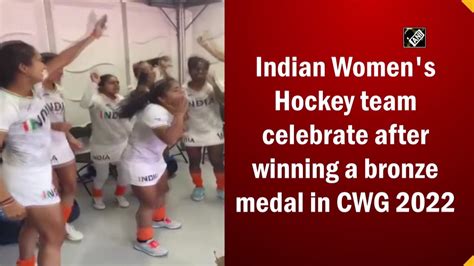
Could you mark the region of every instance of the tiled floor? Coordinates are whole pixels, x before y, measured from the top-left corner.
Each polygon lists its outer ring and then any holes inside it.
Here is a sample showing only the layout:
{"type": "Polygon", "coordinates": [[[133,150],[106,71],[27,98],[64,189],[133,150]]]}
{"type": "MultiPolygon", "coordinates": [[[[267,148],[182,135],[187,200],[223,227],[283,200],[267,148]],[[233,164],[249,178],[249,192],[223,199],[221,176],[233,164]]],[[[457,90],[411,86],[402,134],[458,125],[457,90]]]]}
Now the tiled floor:
{"type": "MultiPolygon", "coordinates": [[[[168,199],[168,215],[172,218],[183,222],[183,229],[176,231],[156,230],[155,235],[162,245],[171,251],[166,258],[154,258],[132,249],[132,242],[135,236],[135,212],[138,204],[136,199],[129,195],[131,206],[127,209],[119,209],[113,201],[113,191],[114,187],[112,182],[107,183],[105,193],[107,209],[103,211],[92,210],[90,198],[81,185],[79,189],[79,194],[77,199],[81,207],[81,215],[74,225],[85,234],[85,239],[79,243],[65,242],[62,251],[62,265],[93,265],[97,266],[112,265],[158,265],[162,266],[181,265],[215,265],[214,250],[219,256],[224,254],[224,206],[222,201],[216,198],[215,185],[212,169],[207,162],[203,167],[207,197],[203,202],[193,202],[189,197],[192,187],[186,164],[179,160],[179,169],[175,178],[170,181],[171,189],[168,199]]],[[[0,265],[14,265],[18,255],[17,244],[7,246],[0,246],[0,265]]]]}

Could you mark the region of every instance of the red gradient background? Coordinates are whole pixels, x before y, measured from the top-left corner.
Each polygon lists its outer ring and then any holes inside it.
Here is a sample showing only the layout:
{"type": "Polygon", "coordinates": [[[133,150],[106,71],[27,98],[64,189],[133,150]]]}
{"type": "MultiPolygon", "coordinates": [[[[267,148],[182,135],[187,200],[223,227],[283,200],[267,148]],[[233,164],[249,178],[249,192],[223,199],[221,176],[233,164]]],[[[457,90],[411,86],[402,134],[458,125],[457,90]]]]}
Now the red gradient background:
{"type": "Polygon", "coordinates": [[[474,252],[474,154],[473,150],[474,102],[474,16],[460,0],[432,1],[382,1],[378,0],[356,1],[325,0],[273,1],[268,0],[250,1],[228,0],[226,4],[226,162],[227,188],[226,211],[226,258],[228,266],[273,265],[346,265],[447,266],[462,265],[474,252]],[[337,185],[326,184],[324,180],[256,180],[253,176],[251,162],[267,162],[274,156],[278,161],[301,162],[307,157],[316,162],[340,161],[340,167],[349,162],[357,162],[361,168],[365,157],[381,162],[436,162],[440,169],[438,178],[434,180],[364,180],[362,176],[355,180],[341,179],[337,185]],[[309,124],[314,123],[320,128],[345,128],[347,124],[366,129],[371,133],[377,128],[387,128],[394,122],[410,128],[430,128],[427,146],[265,146],[261,140],[262,131],[268,128],[286,128],[292,123],[301,128],[309,128],[309,124]],[[294,94],[311,95],[322,89],[326,94],[359,95],[363,89],[370,94],[384,95],[413,94],[417,96],[417,112],[362,112],[358,107],[348,118],[337,112],[274,112],[274,91],[288,89],[294,94]],[[416,68],[413,78],[333,78],[330,56],[352,56],[361,61],[416,61],[416,55],[435,62],[437,74],[434,78],[425,78],[421,68],[416,68]],[[235,214],[235,196],[272,196],[281,190],[286,195],[312,191],[332,199],[331,214],[309,213],[308,208],[304,214],[235,214]],[[327,76],[323,78],[256,78],[255,61],[257,56],[280,61],[285,56],[298,56],[299,60],[326,61],[327,76]],[[453,192],[456,197],[454,204],[457,212],[449,214],[395,214],[395,196],[399,191],[416,192],[453,192]],[[336,208],[336,196],[343,191],[385,191],[392,196],[390,213],[339,213],[336,208]],[[402,43],[402,30],[408,26],[427,27],[427,49],[404,49],[402,43]]]}

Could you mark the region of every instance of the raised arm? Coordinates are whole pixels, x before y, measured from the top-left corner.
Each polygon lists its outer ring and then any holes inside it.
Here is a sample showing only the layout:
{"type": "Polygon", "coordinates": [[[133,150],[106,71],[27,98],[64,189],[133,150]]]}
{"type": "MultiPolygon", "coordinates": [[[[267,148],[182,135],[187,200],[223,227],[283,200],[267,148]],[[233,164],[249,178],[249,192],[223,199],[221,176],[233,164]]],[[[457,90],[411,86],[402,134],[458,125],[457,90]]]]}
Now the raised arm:
{"type": "Polygon", "coordinates": [[[154,81],[150,74],[150,73],[143,71],[139,73],[137,85],[135,89],[138,92],[142,92],[149,91],[150,87],[153,86],[154,81]]]}
{"type": "Polygon", "coordinates": [[[160,64],[161,57],[157,57],[150,59],[146,60],[147,64],[148,63],[153,67],[159,66],[159,62],[160,64]]]}
{"type": "Polygon", "coordinates": [[[224,62],[224,53],[213,41],[209,40],[208,34],[206,33],[202,34],[204,35],[198,37],[197,40],[198,44],[202,47],[213,56],[217,59],[222,62],[224,62]]]}
{"type": "Polygon", "coordinates": [[[137,79],[138,83],[137,84],[136,90],[147,90],[152,87],[156,79],[156,75],[151,64],[149,62],[145,61],[141,61],[139,62],[134,64],[133,66],[133,70],[134,74],[137,79]]]}
{"type": "Polygon", "coordinates": [[[101,37],[106,28],[107,16],[104,15],[95,25],[93,32],[88,36],[60,53],[53,59],[46,64],[46,66],[48,73],[53,73],[54,71],[64,67],[70,64],[74,59],[78,57],[81,52],[95,40],[101,37]]]}
{"type": "Polygon", "coordinates": [[[171,68],[171,58],[168,56],[162,56],[160,57],[156,57],[145,61],[150,64],[153,68],[158,67],[161,73],[164,77],[165,78],[169,78],[172,76],[168,73],[170,66],[171,68]]]}
{"type": "Polygon", "coordinates": [[[91,73],[90,78],[91,78],[91,82],[88,89],[87,87],[84,92],[81,100],[80,105],[82,108],[87,109],[93,106],[93,97],[98,94],[98,85],[100,81],[100,76],[96,73],[91,73]]]}

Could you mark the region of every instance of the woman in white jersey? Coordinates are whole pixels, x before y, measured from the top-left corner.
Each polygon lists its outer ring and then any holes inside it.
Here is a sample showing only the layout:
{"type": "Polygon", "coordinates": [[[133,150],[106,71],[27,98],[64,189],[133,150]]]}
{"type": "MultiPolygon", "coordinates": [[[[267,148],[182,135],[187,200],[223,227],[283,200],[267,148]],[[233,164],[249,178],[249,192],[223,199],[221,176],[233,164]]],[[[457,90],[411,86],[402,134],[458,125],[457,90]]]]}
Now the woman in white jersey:
{"type": "MultiPolygon", "coordinates": [[[[163,157],[163,153],[167,146],[173,145],[181,138],[184,128],[184,118],[187,108],[187,102],[183,91],[176,80],[168,78],[158,81],[150,90],[136,90],[131,93],[120,109],[120,116],[124,118],[136,118],[132,133],[127,146],[122,156],[122,162],[125,172],[131,183],[133,192],[139,200],[140,205],[136,214],[137,230],[137,241],[133,247],[151,256],[165,256],[169,252],[160,246],[154,238],[153,228],[160,228],[177,229],[181,227],[180,223],[172,221],[166,217],[160,221],[154,221],[156,213],[164,211],[163,207],[165,195],[169,189],[166,174],[166,163],[163,157]]],[[[147,80],[140,78],[139,80],[147,80]]]]}
{"type": "Polygon", "coordinates": [[[223,102],[223,94],[217,83],[213,77],[209,78],[208,72],[210,63],[205,59],[195,56],[188,59],[188,68],[191,79],[184,87],[185,87],[189,104],[188,114],[189,118],[186,122],[186,130],[183,139],[190,162],[189,169],[195,187],[192,193],[191,198],[196,201],[200,201],[204,199],[205,194],[200,166],[202,149],[207,148],[209,158],[212,165],[216,179],[218,197],[224,200],[224,188],[225,184],[223,152],[224,146],[224,141],[223,122],[220,113],[220,107],[219,102],[223,102]]]}
{"type": "Polygon", "coordinates": [[[92,88],[86,89],[81,102],[81,107],[89,109],[90,116],[92,124],[92,134],[90,142],[91,148],[91,158],[94,164],[96,171],[96,176],[94,180],[93,195],[93,207],[99,210],[105,209],[105,204],[103,200],[103,194],[102,189],[109,175],[109,170],[110,164],[116,165],[118,174],[115,196],[119,206],[125,208],[130,205],[124,195],[128,184],[128,180],[124,178],[120,162],[121,155],[127,144],[128,137],[132,128],[132,122],[127,119],[121,119],[118,114],[117,109],[124,96],[119,95],[120,88],[118,78],[113,75],[107,74],[99,77],[94,73],[90,76],[93,81],[92,88]]]}
{"type": "MultiPolygon", "coordinates": [[[[50,116],[52,132],[52,147],[51,161],[53,168],[53,176],[54,184],[56,184],[61,198],[61,206],[63,213],[63,219],[67,222],[72,211],[76,190],[77,178],[75,156],[71,148],[78,150],[83,146],[77,139],[75,139],[69,131],[71,125],[65,121],[65,111],[63,95],[59,85],[63,74],[62,68],[50,73],[47,79],[43,81],[44,92],[43,96],[50,110],[50,116]]],[[[79,241],[83,239],[83,234],[75,229],[72,225],[66,222],[66,238],[71,241],[79,241]]],[[[41,53],[43,63],[47,64],[58,55],[53,53],[41,53]]]]}
{"type": "MultiPolygon", "coordinates": [[[[152,88],[156,82],[164,79],[168,79],[171,77],[167,74],[162,73],[167,73],[166,70],[172,63],[168,62],[170,58],[166,56],[146,61],[141,61],[133,65],[134,74],[138,82],[134,92],[135,94],[139,92],[149,91],[149,88],[152,88]],[[154,62],[159,65],[161,75],[159,76],[152,66],[153,60],[158,60],[154,62]],[[166,62],[161,61],[165,60],[166,62]]],[[[180,227],[180,223],[171,220],[167,217],[166,212],[166,205],[163,197],[163,201],[160,203],[160,207],[155,210],[153,215],[154,227],[159,228],[176,229],[180,227]]],[[[169,153],[169,147],[167,147],[163,153],[165,159],[169,153]]]]}
{"type": "Polygon", "coordinates": [[[39,235],[38,266],[60,266],[60,252],[65,233],[63,220],[59,203],[60,199],[52,181],[52,168],[50,159],[51,149],[51,126],[49,118],[50,110],[43,97],[43,90],[41,84],[45,70],[52,73],[72,62],[88,45],[101,36],[107,19],[103,17],[97,24],[92,34],[61,53],[45,66],[40,55],[32,46],[20,41],[13,41],[0,44],[0,146],[5,145],[2,155],[3,159],[2,170],[0,177],[0,207],[9,219],[20,219],[26,216],[19,237],[19,259],[16,265],[23,266],[32,266],[36,264],[35,252],[39,235]]]}

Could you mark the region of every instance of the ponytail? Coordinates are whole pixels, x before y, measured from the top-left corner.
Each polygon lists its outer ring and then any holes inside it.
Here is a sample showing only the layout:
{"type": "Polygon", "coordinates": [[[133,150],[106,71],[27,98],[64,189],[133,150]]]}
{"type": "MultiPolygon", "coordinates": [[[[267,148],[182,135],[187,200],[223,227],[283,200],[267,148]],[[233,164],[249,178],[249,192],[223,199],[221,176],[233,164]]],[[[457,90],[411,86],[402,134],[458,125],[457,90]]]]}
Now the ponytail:
{"type": "Polygon", "coordinates": [[[155,83],[151,89],[137,89],[131,92],[129,95],[122,103],[119,110],[119,118],[126,118],[130,119],[139,112],[143,110],[147,105],[151,103],[156,104],[161,104],[158,100],[159,97],[164,97],[169,89],[171,88],[171,84],[176,81],[172,78],[168,78],[159,81],[155,83]]]}
{"type": "Polygon", "coordinates": [[[162,63],[161,62],[171,61],[171,57],[166,55],[162,56],[147,60],[146,62],[150,64],[153,67],[158,66],[162,63]]]}
{"type": "Polygon", "coordinates": [[[126,118],[130,119],[138,112],[144,109],[149,103],[149,96],[150,92],[147,90],[133,90],[129,95],[122,103],[119,110],[119,117],[122,118],[126,118]]]}

